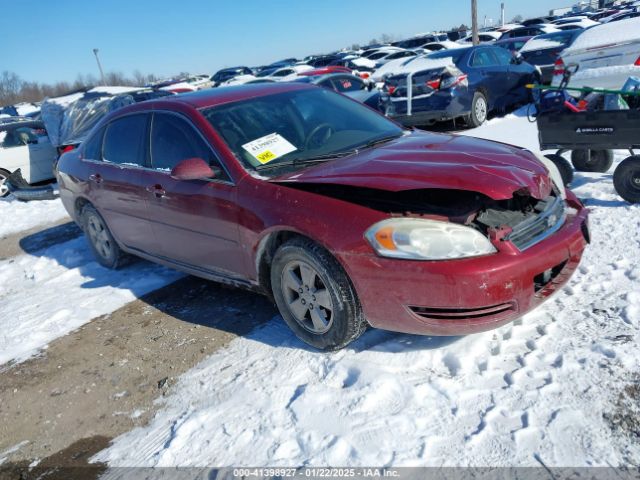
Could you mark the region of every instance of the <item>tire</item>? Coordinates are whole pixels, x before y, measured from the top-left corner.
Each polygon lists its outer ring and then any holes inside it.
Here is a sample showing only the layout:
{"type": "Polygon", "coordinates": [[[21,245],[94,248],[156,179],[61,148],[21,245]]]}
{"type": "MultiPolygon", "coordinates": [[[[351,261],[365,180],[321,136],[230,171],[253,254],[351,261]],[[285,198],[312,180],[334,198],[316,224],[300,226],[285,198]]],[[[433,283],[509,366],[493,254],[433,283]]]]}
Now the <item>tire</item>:
{"type": "Polygon", "coordinates": [[[549,154],[544,156],[553,162],[558,169],[562,178],[564,185],[567,186],[572,182],[574,177],[574,173],[573,168],[570,162],[563,157],[557,154],[549,154]]]}
{"type": "Polygon", "coordinates": [[[467,123],[470,128],[474,128],[478,127],[483,124],[486,120],[488,115],[488,102],[485,94],[477,90],[474,94],[471,106],[471,113],[467,117],[467,123]]]}
{"type": "Polygon", "coordinates": [[[367,326],[357,295],[347,275],[334,257],[324,249],[310,240],[299,238],[295,238],[281,246],[275,253],[270,272],[273,295],[279,310],[286,323],[300,340],[315,348],[327,351],[341,349],[357,338],[366,330],[367,326]]]}
{"type": "Polygon", "coordinates": [[[0,169],[0,198],[4,198],[8,196],[10,192],[5,184],[5,183],[7,179],[10,174],[11,173],[3,169],[0,169]]]}
{"type": "Polygon", "coordinates": [[[83,207],[81,215],[81,224],[93,253],[100,265],[110,269],[116,269],[126,264],[129,257],[122,251],[109,230],[103,218],[92,205],[88,204],[83,207]]]}
{"type": "Polygon", "coordinates": [[[587,150],[573,150],[571,154],[571,160],[576,170],[584,172],[596,172],[603,173],[609,170],[613,162],[613,152],[610,150],[591,150],[591,155],[589,160],[587,157],[587,150]]]}
{"type": "Polygon", "coordinates": [[[640,155],[635,155],[627,158],[620,163],[615,170],[613,176],[613,181],[616,192],[625,200],[630,203],[640,203],[640,155]]]}

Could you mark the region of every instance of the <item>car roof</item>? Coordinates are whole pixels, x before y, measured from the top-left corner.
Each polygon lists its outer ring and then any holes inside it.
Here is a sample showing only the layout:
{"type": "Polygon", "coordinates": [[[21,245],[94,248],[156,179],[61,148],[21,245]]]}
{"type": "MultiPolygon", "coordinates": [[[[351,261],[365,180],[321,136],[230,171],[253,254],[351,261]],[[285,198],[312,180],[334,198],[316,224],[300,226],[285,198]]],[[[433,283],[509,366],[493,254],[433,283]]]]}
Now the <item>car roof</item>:
{"type": "Polygon", "coordinates": [[[277,82],[273,83],[263,83],[244,85],[231,86],[219,88],[213,88],[161,98],[156,100],[156,105],[160,105],[170,103],[179,103],[191,106],[197,109],[209,107],[242,100],[291,91],[301,90],[313,88],[312,86],[300,83],[282,82],[277,82]]]}
{"type": "Polygon", "coordinates": [[[527,41],[535,37],[531,36],[524,36],[520,37],[517,37],[507,38],[496,41],[493,45],[500,45],[508,43],[511,43],[519,41],[527,41]]]}

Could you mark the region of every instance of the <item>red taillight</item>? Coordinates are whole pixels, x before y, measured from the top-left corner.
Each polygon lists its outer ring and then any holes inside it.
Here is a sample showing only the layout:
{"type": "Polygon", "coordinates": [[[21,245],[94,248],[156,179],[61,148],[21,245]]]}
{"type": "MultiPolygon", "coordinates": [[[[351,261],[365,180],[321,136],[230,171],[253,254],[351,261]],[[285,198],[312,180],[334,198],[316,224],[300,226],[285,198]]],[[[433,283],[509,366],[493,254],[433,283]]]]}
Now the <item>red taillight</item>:
{"type": "Polygon", "coordinates": [[[395,92],[396,88],[396,86],[387,86],[387,91],[388,89],[389,94],[393,94],[395,92]]]}
{"type": "Polygon", "coordinates": [[[71,145],[68,145],[62,149],[62,153],[65,153],[71,151],[75,149],[75,147],[71,145]]]}
{"type": "Polygon", "coordinates": [[[367,72],[360,72],[359,74],[360,78],[364,79],[368,79],[370,76],[371,75],[367,72]]]}
{"type": "Polygon", "coordinates": [[[635,61],[634,65],[636,66],[640,66],[640,57],[637,57],[639,58],[635,61]]]}
{"type": "Polygon", "coordinates": [[[440,89],[452,88],[461,83],[467,80],[467,76],[466,74],[462,74],[454,77],[446,77],[440,81],[440,86],[439,84],[440,89]]]}
{"type": "Polygon", "coordinates": [[[562,58],[559,58],[555,61],[554,66],[553,75],[564,75],[565,70],[565,66],[563,61],[562,58]]]}
{"type": "Polygon", "coordinates": [[[435,90],[439,89],[441,84],[441,79],[439,78],[435,80],[433,80],[427,81],[426,84],[428,86],[435,90]]]}

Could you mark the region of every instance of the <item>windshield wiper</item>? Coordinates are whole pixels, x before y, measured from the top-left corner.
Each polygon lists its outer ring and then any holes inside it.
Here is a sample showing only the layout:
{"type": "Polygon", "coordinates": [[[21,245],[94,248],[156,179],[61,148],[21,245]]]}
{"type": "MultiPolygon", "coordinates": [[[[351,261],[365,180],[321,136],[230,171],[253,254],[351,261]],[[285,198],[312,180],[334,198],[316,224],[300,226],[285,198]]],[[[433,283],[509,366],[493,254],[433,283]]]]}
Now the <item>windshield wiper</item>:
{"type": "Polygon", "coordinates": [[[295,159],[290,161],[282,162],[272,163],[256,166],[254,170],[262,171],[285,166],[300,165],[315,163],[326,161],[339,158],[350,155],[356,152],[353,151],[345,151],[347,152],[342,152],[327,154],[320,155],[306,158],[295,159]]]}
{"type": "Polygon", "coordinates": [[[402,136],[402,133],[398,135],[392,135],[376,139],[359,146],[353,149],[341,152],[331,153],[325,154],[283,162],[260,165],[255,167],[255,171],[262,171],[286,166],[301,165],[320,162],[344,157],[359,153],[361,150],[394,140],[402,136]]]}

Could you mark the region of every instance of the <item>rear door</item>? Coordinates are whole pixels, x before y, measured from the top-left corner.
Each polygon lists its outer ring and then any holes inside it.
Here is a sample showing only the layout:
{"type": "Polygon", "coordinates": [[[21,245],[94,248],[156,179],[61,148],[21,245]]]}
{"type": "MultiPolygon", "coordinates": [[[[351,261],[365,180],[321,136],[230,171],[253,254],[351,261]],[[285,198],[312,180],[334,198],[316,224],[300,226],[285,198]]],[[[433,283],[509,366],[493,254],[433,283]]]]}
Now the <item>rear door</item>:
{"type": "Polygon", "coordinates": [[[525,85],[532,81],[531,74],[531,66],[526,63],[517,63],[513,54],[505,49],[499,48],[493,48],[492,52],[496,57],[499,67],[504,71],[507,76],[504,95],[504,106],[508,106],[525,100],[527,91],[525,85]]]}
{"type": "Polygon", "coordinates": [[[150,114],[140,113],[117,118],[87,140],[82,153],[83,159],[88,165],[89,198],[106,221],[112,233],[119,242],[127,247],[145,252],[154,250],[154,239],[150,224],[147,218],[146,191],[142,181],[142,173],[147,165],[148,149],[148,134],[150,114]]]}
{"type": "Polygon", "coordinates": [[[509,89],[510,80],[508,67],[499,64],[497,58],[493,53],[491,48],[477,48],[473,53],[470,60],[470,67],[477,74],[472,77],[478,79],[477,83],[471,87],[477,90],[482,86],[488,93],[488,101],[490,110],[504,106],[506,100],[505,96],[509,89]]]}
{"type": "Polygon", "coordinates": [[[145,175],[150,220],[155,234],[161,241],[160,255],[180,264],[233,278],[242,278],[246,275],[243,251],[239,245],[238,214],[235,185],[206,141],[186,117],[178,114],[166,112],[155,112],[151,128],[151,169],[145,175]],[[189,158],[201,158],[208,162],[216,173],[216,178],[186,181],[173,179],[169,173],[179,162],[189,158]]]}

